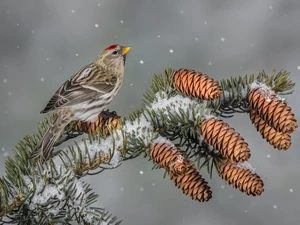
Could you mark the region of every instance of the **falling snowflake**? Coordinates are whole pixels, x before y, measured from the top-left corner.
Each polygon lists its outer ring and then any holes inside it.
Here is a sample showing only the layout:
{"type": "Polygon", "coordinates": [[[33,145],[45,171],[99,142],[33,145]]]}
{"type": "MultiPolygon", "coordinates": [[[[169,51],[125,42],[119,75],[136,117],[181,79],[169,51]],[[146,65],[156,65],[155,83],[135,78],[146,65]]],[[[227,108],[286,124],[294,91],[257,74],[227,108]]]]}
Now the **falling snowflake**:
{"type": "Polygon", "coordinates": [[[36,33],[35,32],[35,30],[32,30],[32,34],[36,33]]]}
{"type": "Polygon", "coordinates": [[[130,86],[133,86],[133,83],[131,83],[130,86]]]}
{"type": "Polygon", "coordinates": [[[74,55],[78,56],[80,54],[77,53],[74,55]]]}
{"type": "Polygon", "coordinates": [[[8,95],[11,96],[12,94],[12,92],[8,92],[8,95]]]}
{"type": "Polygon", "coordinates": [[[162,36],[158,35],[157,34],[157,38],[160,38],[162,36]]]}
{"type": "Polygon", "coordinates": [[[124,191],[124,187],[122,187],[121,186],[120,191],[124,191]]]}
{"type": "Polygon", "coordinates": [[[5,151],[5,148],[3,146],[2,151],[5,151]]]}
{"type": "Polygon", "coordinates": [[[15,25],[19,26],[19,23],[18,23],[15,25]]]}
{"type": "Polygon", "coordinates": [[[277,209],[277,205],[273,205],[273,208],[276,209],[277,209]]]}
{"type": "Polygon", "coordinates": [[[225,187],[225,185],[221,185],[221,189],[224,189],[225,187]]]}
{"type": "Polygon", "coordinates": [[[98,28],[99,26],[99,24],[95,24],[95,27],[98,28]]]}
{"type": "Polygon", "coordinates": [[[152,183],[152,186],[155,186],[155,183],[152,183]]]}
{"type": "Polygon", "coordinates": [[[140,64],[144,64],[144,61],[142,60],[140,60],[140,64]]]}
{"type": "Polygon", "coordinates": [[[184,10],[180,10],[180,14],[184,14],[184,10]]]}
{"type": "Polygon", "coordinates": [[[143,192],[144,190],[143,186],[142,188],[141,186],[140,191],[143,192]]]}
{"type": "Polygon", "coordinates": [[[7,83],[7,79],[3,79],[3,83],[7,83]]]}
{"type": "Polygon", "coordinates": [[[289,189],[289,190],[292,194],[293,190],[293,189],[289,189]]]}
{"type": "Polygon", "coordinates": [[[175,51],[172,49],[169,50],[171,54],[172,53],[175,51]]]}
{"type": "Polygon", "coordinates": [[[204,24],[207,25],[207,21],[204,21],[204,24]]]}
{"type": "Polygon", "coordinates": [[[141,174],[145,173],[141,170],[141,171],[138,172],[141,174]]]}
{"type": "Polygon", "coordinates": [[[271,158],[271,155],[269,154],[268,153],[266,157],[268,158],[271,158]]]}
{"type": "Polygon", "coordinates": [[[75,10],[71,10],[72,13],[75,13],[75,10]]]}
{"type": "Polygon", "coordinates": [[[297,69],[300,70],[300,66],[297,66],[297,69]]]}
{"type": "Polygon", "coordinates": [[[125,22],[122,20],[119,22],[123,24],[125,22]]]}
{"type": "Polygon", "coordinates": [[[273,9],[273,6],[271,5],[270,4],[269,9],[273,9]]]}
{"type": "Polygon", "coordinates": [[[42,82],[46,81],[44,80],[46,79],[42,77],[40,80],[42,82]]]}
{"type": "Polygon", "coordinates": [[[48,58],[45,60],[49,61],[49,58],[48,58]]]}
{"type": "Polygon", "coordinates": [[[221,41],[224,42],[225,40],[225,38],[223,37],[221,37],[221,41]]]}
{"type": "Polygon", "coordinates": [[[243,211],[246,213],[248,213],[248,210],[243,211]]]}
{"type": "Polygon", "coordinates": [[[198,39],[199,38],[195,37],[195,41],[198,41],[198,39]]]}
{"type": "Polygon", "coordinates": [[[99,8],[101,5],[99,2],[98,4],[99,8]]]}
{"type": "Polygon", "coordinates": [[[212,65],[212,64],[211,60],[209,63],[208,61],[208,65],[212,65]]]}

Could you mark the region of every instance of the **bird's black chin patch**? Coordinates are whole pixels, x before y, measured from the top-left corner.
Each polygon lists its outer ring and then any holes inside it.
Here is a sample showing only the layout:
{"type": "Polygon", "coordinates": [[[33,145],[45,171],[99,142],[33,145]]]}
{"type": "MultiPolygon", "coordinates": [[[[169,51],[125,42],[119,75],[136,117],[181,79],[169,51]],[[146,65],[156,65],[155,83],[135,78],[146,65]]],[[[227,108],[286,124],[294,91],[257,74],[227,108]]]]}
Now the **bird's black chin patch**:
{"type": "Polygon", "coordinates": [[[124,55],[123,58],[123,63],[125,66],[126,59],[126,55],[124,55]]]}

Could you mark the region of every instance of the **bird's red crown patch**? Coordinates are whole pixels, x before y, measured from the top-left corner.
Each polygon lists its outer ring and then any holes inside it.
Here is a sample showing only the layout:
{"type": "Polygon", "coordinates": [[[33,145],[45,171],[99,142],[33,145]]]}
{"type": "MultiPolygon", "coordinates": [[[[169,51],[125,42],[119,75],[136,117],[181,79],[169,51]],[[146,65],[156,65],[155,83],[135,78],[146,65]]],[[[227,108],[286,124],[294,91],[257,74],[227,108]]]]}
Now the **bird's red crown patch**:
{"type": "Polygon", "coordinates": [[[120,46],[118,44],[114,44],[109,46],[104,50],[110,50],[114,49],[118,46],[120,46]]]}

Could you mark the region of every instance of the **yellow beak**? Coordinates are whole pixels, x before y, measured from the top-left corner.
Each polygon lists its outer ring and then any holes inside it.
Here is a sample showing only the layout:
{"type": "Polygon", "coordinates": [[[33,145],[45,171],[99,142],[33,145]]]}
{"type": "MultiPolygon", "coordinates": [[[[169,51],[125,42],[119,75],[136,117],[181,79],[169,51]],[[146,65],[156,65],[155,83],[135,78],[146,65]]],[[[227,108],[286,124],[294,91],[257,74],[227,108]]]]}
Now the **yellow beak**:
{"type": "Polygon", "coordinates": [[[123,47],[122,50],[122,55],[124,55],[128,53],[131,48],[132,47],[127,46],[125,47],[123,47]]]}

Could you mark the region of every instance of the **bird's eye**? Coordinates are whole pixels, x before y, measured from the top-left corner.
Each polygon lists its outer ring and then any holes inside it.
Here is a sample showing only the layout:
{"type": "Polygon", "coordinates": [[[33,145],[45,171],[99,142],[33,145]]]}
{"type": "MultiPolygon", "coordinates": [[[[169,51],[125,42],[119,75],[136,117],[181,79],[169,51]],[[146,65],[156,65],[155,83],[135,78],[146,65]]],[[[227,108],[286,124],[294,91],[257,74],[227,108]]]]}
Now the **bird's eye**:
{"type": "Polygon", "coordinates": [[[113,51],[113,55],[116,55],[117,53],[117,51],[113,51]]]}

